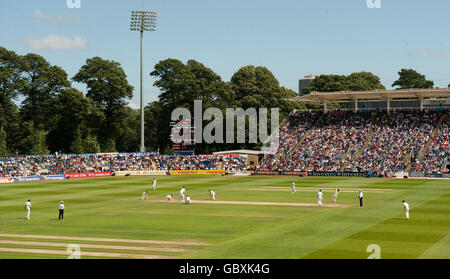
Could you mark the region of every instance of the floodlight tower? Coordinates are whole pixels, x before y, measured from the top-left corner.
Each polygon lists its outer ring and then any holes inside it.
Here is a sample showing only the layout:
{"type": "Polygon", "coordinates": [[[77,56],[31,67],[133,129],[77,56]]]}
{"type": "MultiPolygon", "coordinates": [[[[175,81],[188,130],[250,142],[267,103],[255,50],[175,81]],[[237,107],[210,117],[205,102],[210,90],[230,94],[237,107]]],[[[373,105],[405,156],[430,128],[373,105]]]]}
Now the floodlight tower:
{"type": "Polygon", "coordinates": [[[132,11],[131,17],[130,30],[133,31],[140,31],[140,88],[141,122],[141,143],[140,152],[146,152],[145,144],[144,139],[144,98],[143,89],[144,85],[143,78],[143,35],[145,31],[156,31],[156,27],[157,11],[132,11]]]}

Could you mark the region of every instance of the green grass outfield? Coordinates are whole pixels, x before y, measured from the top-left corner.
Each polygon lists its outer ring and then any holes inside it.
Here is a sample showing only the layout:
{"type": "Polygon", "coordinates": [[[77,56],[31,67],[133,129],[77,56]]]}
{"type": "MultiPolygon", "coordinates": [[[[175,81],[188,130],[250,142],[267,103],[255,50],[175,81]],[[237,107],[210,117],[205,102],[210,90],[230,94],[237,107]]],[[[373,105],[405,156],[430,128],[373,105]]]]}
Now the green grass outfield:
{"type": "Polygon", "coordinates": [[[224,259],[228,258],[261,259],[343,258],[363,259],[368,257],[367,247],[371,244],[380,246],[381,258],[450,258],[450,180],[365,179],[361,178],[320,178],[316,177],[300,178],[274,176],[246,177],[158,177],[158,191],[150,191],[150,201],[141,201],[141,192],[152,189],[152,177],[115,177],[49,182],[37,182],[14,184],[0,184],[0,259],[30,258],[40,259],[55,258],[67,258],[66,246],[73,243],[81,247],[81,258],[181,258],[224,259]],[[324,203],[331,203],[332,189],[341,188],[338,203],[349,207],[334,207],[231,204],[199,204],[194,200],[209,200],[208,191],[211,187],[217,194],[217,201],[296,203],[316,203],[316,189],[324,189],[324,203]],[[187,192],[195,202],[189,206],[175,202],[156,202],[173,193],[176,199],[182,185],[187,186],[187,192]],[[32,200],[33,208],[30,221],[25,220],[24,204],[28,198],[32,200]],[[66,205],[65,221],[58,221],[58,204],[63,199],[66,205]],[[402,203],[405,198],[410,204],[410,221],[405,220],[402,203]],[[357,189],[364,189],[365,207],[359,208],[357,189]],[[296,181],[297,191],[294,195],[289,192],[292,179],[296,181]]]}

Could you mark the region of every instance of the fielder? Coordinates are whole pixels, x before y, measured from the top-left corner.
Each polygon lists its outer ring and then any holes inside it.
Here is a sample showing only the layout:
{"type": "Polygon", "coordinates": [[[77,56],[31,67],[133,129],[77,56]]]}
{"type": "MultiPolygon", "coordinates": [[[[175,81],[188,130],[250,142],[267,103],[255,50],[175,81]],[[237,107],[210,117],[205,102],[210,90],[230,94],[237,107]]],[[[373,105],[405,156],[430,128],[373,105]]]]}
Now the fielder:
{"type": "Polygon", "coordinates": [[[157,181],[155,177],[153,180],[153,190],[156,191],[156,187],[157,181]]]}
{"type": "Polygon", "coordinates": [[[30,220],[30,212],[31,214],[32,205],[30,200],[28,200],[25,205],[25,209],[27,213],[26,218],[26,220],[30,220]]]}
{"type": "Polygon", "coordinates": [[[141,201],[142,200],[148,200],[148,192],[146,191],[142,193],[141,201]]]}
{"type": "Polygon", "coordinates": [[[317,197],[318,195],[318,203],[320,207],[322,206],[322,202],[323,196],[322,190],[319,190],[317,197]]]}
{"type": "Polygon", "coordinates": [[[186,188],[183,186],[179,193],[178,201],[180,202],[182,199],[184,202],[185,198],[185,194],[186,188]]]}
{"type": "Polygon", "coordinates": [[[341,191],[338,189],[336,189],[334,194],[332,198],[333,205],[334,207],[339,193],[341,191]]]}
{"type": "Polygon", "coordinates": [[[185,202],[185,204],[191,204],[191,199],[189,195],[187,195],[185,202]]]}
{"type": "Polygon", "coordinates": [[[295,183],[296,182],[292,181],[291,189],[291,193],[293,194],[297,192],[296,191],[295,183]]]}
{"type": "Polygon", "coordinates": [[[209,191],[210,199],[215,201],[215,197],[216,193],[214,191],[210,190],[209,191]]]}
{"type": "Polygon", "coordinates": [[[410,210],[409,205],[404,199],[403,201],[403,206],[405,211],[406,219],[407,220],[409,220],[409,208],[410,210]]]}
{"type": "Polygon", "coordinates": [[[170,195],[166,195],[166,200],[168,201],[172,201],[173,200],[173,196],[171,193],[170,195]]]}
{"type": "Polygon", "coordinates": [[[358,195],[360,203],[360,207],[363,207],[363,194],[362,190],[359,190],[359,197],[358,195]]]}

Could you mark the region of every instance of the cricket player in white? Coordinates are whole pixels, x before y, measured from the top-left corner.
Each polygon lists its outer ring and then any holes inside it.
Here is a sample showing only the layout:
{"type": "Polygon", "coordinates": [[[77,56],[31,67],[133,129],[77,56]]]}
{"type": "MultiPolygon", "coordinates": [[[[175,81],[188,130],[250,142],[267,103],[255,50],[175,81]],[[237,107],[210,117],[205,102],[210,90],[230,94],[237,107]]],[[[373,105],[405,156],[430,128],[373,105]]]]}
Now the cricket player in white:
{"type": "Polygon", "coordinates": [[[171,193],[170,195],[166,195],[167,202],[168,201],[172,201],[173,200],[173,196],[171,193]]]}
{"type": "Polygon", "coordinates": [[[185,191],[186,191],[185,187],[182,187],[182,188],[179,193],[179,196],[178,201],[185,200],[185,191]]]}
{"type": "Polygon", "coordinates": [[[318,202],[319,206],[322,206],[322,201],[323,195],[322,190],[319,190],[317,197],[318,195],[318,202]]]}
{"type": "Polygon", "coordinates": [[[144,192],[143,191],[141,200],[148,200],[148,192],[144,192]]]}
{"type": "Polygon", "coordinates": [[[214,191],[210,190],[209,189],[210,199],[215,201],[215,197],[216,193],[214,191]]]}
{"type": "Polygon", "coordinates": [[[403,204],[403,206],[405,211],[406,219],[409,220],[409,208],[410,210],[409,205],[404,199],[403,204]]]}
{"type": "Polygon", "coordinates": [[[335,205],[337,198],[338,195],[340,190],[338,189],[336,189],[334,194],[332,198],[333,205],[335,205]]]}
{"type": "Polygon", "coordinates": [[[296,191],[295,183],[296,182],[292,181],[291,189],[291,193],[293,194],[297,192],[296,191]]]}
{"type": "Polygon", "coordinates": [[[157,181],[155,177],[153,180],[153,189],[155,192],[156,188],[157,181]]]}
{"type": "Polygon", "coordinates": [[[362,190],[359,190],[359,195],[358,196],[360,203],[360,207],[363,207],[363,194],[362,190]]]}
{"type": "Polygon", "coordinates": [[[189,195],[187,195],[185,202],[185,204],[191,204],[191,199],[189,195]]]}
{"type": "Polygon", "coordinates": [[[30,220],[30,215],[32,207],[31,201],[29,200],[28,200],[25,205],[25,209],[27,212],[26,219],[29,220],[30,220]]]}

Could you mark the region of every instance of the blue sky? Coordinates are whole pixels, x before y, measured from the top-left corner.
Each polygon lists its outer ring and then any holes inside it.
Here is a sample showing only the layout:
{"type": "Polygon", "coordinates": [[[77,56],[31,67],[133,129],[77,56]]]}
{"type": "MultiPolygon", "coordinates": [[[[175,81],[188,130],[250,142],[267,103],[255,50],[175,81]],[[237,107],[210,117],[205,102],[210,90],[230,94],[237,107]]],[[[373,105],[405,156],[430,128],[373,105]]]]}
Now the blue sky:
{"type": "MultiPolygon", "coordinates": [[[[21,54],[32,52],[44,56],[50,63],[61,66],[72,78],[88,58],[96,56],[120,62],[128,76],[129,81],[135,88],[135,96],[130,102],[136,107],[139,103],[139,33],[129,31],[130,14],[132,10],[157,10],[160,14],[156,32],[146,33],[144,38],[145,82],[145,102],[156,100],[159,93],[158,89],[152,86],[154,80],[148,74],[158,61],[168,58],[176,58],[185,62],[189,59],[200,61],[220,75],[224,80],[229,81],[234,72],[244,65],[260,65],[269,68],[279,80],[281,85],[298,91],[298,78],[311,74],[347,74],[358,71],[369,71],[379,76],[385,86],[389,88],[401,68],[414,68],[436,82],[435,86],[446,87],[450,82],[450,0],[381,0],[381,8],[369,9],[365,0],[282,0],[278,1],[254,0],[229,0],[225,1],[203,0],[126,0],[81,0],[81,8],[68,9],[66,0],[0,0],[0,45],[21,54]]],[[[74,87],[84,90],[82,85],[73,82],[74,87]]]]}

